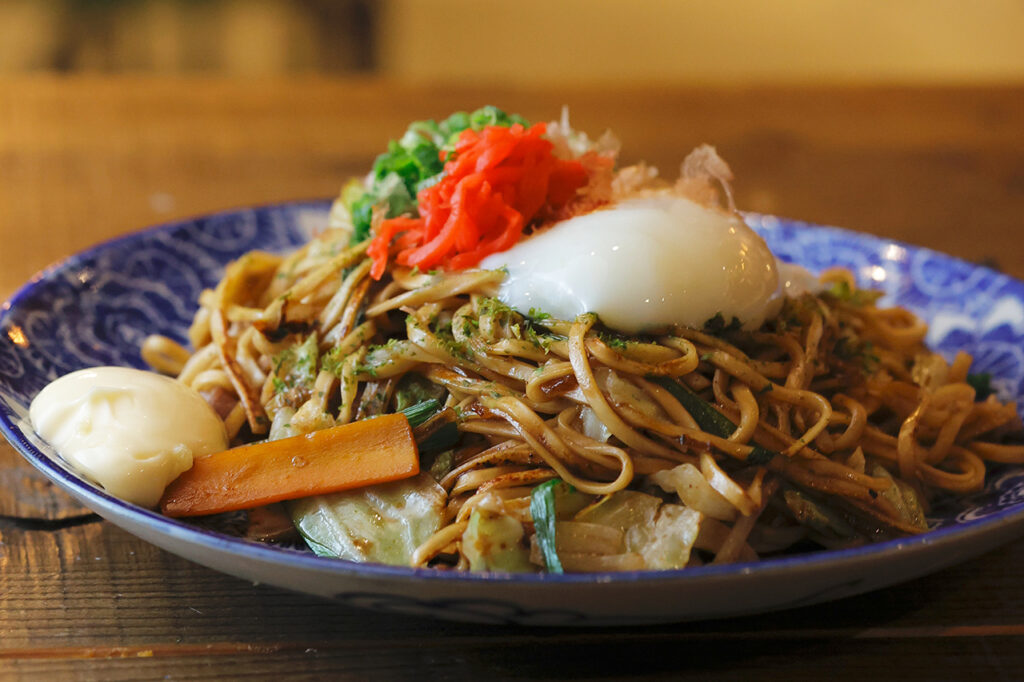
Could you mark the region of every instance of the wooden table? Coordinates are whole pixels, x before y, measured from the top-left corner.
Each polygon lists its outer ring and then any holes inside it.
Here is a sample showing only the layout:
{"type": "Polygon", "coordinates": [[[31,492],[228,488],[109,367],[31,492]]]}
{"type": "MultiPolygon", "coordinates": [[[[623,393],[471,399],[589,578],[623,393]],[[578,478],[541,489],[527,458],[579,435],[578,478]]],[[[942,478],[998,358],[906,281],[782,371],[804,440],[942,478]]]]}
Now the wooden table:
{"type": "MultiPolygon", "coordinates": [[[[570,105],[576,125],[595,134],[611,127],[623,139],[625,160],[648,159],[672,176],[681,157],[698,142],[713,142],[735,170],[740,207],[874,232],[994,264],[1024,278],[1024,87],[917,89],[911,88],[599,89],[511,90],[456,87],[411,87],[371,80],[263,82],[33,77],[0,82],[0,301],[42,267],[78,249],[149,224],[234,206],[332,195],[346,177],[360,173],[408,121],[492,102],[535,119],[556,117],[562,104],[570,105]]],[[[1024,669],[1024,539],[953,569],[880,592],[803,610],[716,622],[637,628],[532,630],[443,623],[358,611],[224,576],[153,548],[89,514],[42,480],[5,444],[0,446],[0,673],[3,679],[376,678],[611,678],[637,676],[744,680],[756,675],[792,679],[1019,679],[1024,669]]]]}

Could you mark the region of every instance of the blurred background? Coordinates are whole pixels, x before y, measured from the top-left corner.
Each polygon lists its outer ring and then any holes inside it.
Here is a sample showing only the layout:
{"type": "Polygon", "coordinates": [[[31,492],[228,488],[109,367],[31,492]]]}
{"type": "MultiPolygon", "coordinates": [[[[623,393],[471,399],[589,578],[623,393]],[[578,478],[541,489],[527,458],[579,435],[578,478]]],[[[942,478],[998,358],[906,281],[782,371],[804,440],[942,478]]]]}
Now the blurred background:
{"type": "Polygon", "coordinates": [[[153,73],[255,77],[304,74],[376,74],[419,82],[436,81],[530,83],[665,81],[703,83],[793,82],[952,83],[1024,81],[1024,3],[1020,0],[733,0],[726,2],[687,0],[516,0],[512,3],[477,0],[0,0],[0,75],[33,72],[153,73]]]}

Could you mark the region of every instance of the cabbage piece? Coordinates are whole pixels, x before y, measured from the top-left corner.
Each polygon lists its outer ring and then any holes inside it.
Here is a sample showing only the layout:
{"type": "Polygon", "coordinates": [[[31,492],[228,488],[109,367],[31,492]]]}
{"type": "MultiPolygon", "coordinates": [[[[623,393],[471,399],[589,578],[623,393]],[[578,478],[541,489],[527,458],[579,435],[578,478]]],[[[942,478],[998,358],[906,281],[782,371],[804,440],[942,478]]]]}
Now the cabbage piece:
{"type": "Polygon", "coordinates": [[[489,510],[478,508],[471,513],[467,527],[462,536],[462,552],[469,561],[471,570],[480,571],[528,572],[535,570],[529,560],[529,553],[523,542],[525,532],[521,523],[512,517],[489,510]]]}
{"type": "MultiPolygon", "coordinates": [[[[699,511],[674,504],[663,504],[659,511],[653,527],[649,529],[642,545],[636,548],[643,558],[648,569],[672,569],[685,567],[690,562],[690,554],[700,530],[703,517],[699,511]]],[[[627,533],[627,544],[632,545],[639,540],[627,533]]]]}
{"type": "Polygon", "coordinates": [[[576,520],[606,525],[617,528],[625,533],[633,527],[651,525],[662,502],[657,497],[633,490],[621,490],[607,497],[596,504],[582,511],[576,516],[576,520]]]}
{"type": "Polygon", "coordinates": [[[636,491],[623,490],[615,493],[599,503],[583,511],[577,516],[577,520],[595,524],[602,524],[617,528],[625,534],[625,553],[639,555],[647,569],[667,569],[684,567],[689,563],[691,551],[698,536],[703,518],[699,511],[674,504],[666,504],[656,497],[636,491]]]}
{"type": "MultiPolygon", "coordinates": [[[[571,552],[563,552],[560,557],[563,570],[567,572],[601,572],[642,570],[646,567],[642,556],[633,552],[627,552],[615,554],[602,554],[571,552]]],[[[530,561],[537,565],[544,565],[545,561],[536,536],[531,536],[530,561]]]]}
{"type": "Polygon", "coordinates": [[[554,492],[555,500],[556,516],[558,520],[567,520],[575,518],[578,513],[585,508],[595,500],[595,496],[591,494],[581,492],[569,484],[561,481],[561,485],[556,486],[554,492]]]}
{"type": "Polygon", "coordinates": [[[580,521],[558,521],[556,525],[556,547],[560,555],[564,552],[571,553],[614,554],[624,551],[625,546],[625,539],[623,530],[607,525],[580,521]]]}
{"type": "Polygon", "coordinates": [[[446,494],[428,473],[422,473],[414,478],[348,491],[299,499],[288,503],[288,509],[296,526],[311,549],[319,556],[337,557],[359,562],[372,562],[396,565],[410,565],[412,552],[442,526],[446,494]]]}

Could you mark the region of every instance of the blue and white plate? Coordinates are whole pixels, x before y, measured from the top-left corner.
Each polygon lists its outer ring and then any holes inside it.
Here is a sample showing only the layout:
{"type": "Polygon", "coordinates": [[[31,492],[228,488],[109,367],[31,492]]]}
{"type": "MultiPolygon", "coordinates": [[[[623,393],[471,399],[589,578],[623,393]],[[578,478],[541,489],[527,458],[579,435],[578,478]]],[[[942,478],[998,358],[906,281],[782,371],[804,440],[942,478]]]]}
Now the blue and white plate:
{"type": "MultiPolygon", "coordinates": [[[[465,574],[355,563],[259,544],[201,529],[118,500],[71,472],[27,424],[27,410],[33,396],[49,381],[72,370],[95,365],[143,366],[138,349],[147,334],[162,333],[183,342],[201,289],[215,285],[226,263],[251,249],[284,250],[302,243],[326,222],[328,202],[305,202],[227,212],[159,227],[111,241],[69,258],[40,274],[0,308],[0,429],[28,461],[83,504],[128,531],[171,552],[226,573],[367,608],[464,620],[555,625],[665,622],[727,616],[805,605],[874,590],[961,562],[1024,533],[1024,471],[1009,468],[991,473],[986,490],[933,520],[936,529],[922,535],[849,550],[819,552],[746,564],[712,566],[676,571],[574,575],[465,574]]],[[[933,251],[847,231],[754,214],[748,218],[779,257],[816,271],[836,265],[852,268],[863,283],[886,291],[885,302],[909,307],[930,322],[929,345],[949,355],[962,348],[976,356],[974,371],[990,371],[1002,399],[1024,397],[1024,283],[933,251]]]]}

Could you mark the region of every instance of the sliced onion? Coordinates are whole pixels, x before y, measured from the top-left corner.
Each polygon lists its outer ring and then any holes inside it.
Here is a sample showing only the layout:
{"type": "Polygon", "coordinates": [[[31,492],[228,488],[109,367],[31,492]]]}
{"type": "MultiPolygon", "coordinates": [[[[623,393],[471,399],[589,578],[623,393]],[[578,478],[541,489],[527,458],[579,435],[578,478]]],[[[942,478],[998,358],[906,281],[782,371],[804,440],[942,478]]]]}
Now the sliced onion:
{"type": "Polygon", "coordinates": [[[623,379],[611,369],[604,367],[596,367],[593,372],[598,385],[609,397],[614,405],[627,405],[649,417],[661,420],[667,419],[665,412],[645,391],[630,382],[623,379]]]}
{"type": "Polygon", "coordinates": [[[582,431],[588,438],[603,443],[607,442],[611,435],[610,431],[604,423],[599,419],[591,408],[585,406],[580,409],[579,421],[582,427],[582,431]]]}
{"type": "Polygon", "coordinates": [[[691,464],[686,463],[666,471],[660,471],[650,475],[649,480],[668,492],[675,492],[684,505],[715,519],[731,521],[737,517],[737,508],[710,484],[700,470],[691,464]]]}

